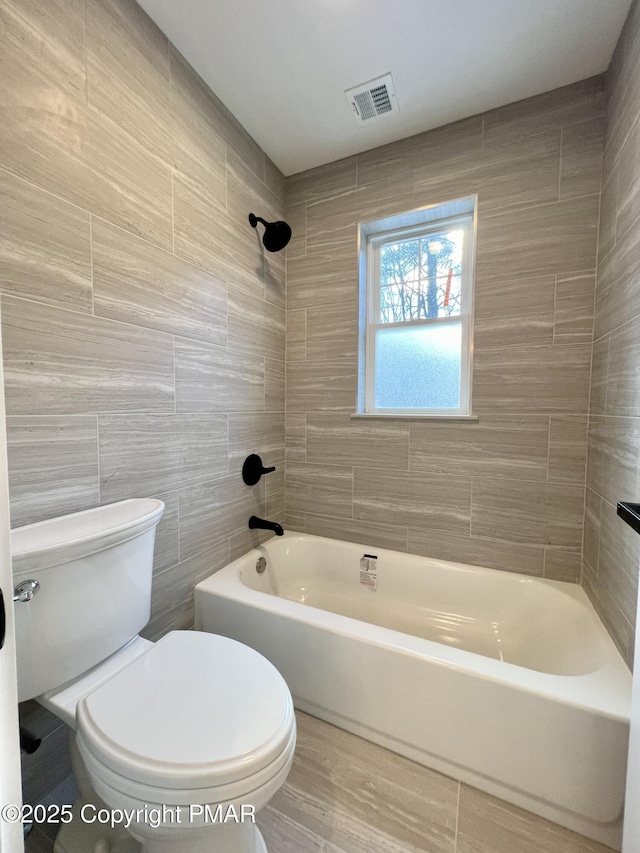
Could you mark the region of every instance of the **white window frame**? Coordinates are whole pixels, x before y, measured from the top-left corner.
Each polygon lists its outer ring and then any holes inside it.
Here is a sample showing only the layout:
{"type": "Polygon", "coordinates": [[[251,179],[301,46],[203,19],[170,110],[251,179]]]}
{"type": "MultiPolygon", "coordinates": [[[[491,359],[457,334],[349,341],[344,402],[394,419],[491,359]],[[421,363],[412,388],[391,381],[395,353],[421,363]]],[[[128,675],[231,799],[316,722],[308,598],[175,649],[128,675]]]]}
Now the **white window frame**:
{"type": "Polygon", "coordinates": [[[360,224],[360,364],[357,414],[365,416],[398,417],[471,418],[473,342],[473,290],[474,276],[477,198],[472,197],[436,205],[374,222],[360,224]],[[446,409],[438,408],[384,409],[375,407],[375,342],[377,329],[453,324],[461,325],[460,407],[446,409]],[[465,230],[461,276],[461,313],[450,317],[429,318],[388,323],[379,321],[380,291],[380,247],[386,243],[439,233],[448,228],[456,228],[465,230]]]}

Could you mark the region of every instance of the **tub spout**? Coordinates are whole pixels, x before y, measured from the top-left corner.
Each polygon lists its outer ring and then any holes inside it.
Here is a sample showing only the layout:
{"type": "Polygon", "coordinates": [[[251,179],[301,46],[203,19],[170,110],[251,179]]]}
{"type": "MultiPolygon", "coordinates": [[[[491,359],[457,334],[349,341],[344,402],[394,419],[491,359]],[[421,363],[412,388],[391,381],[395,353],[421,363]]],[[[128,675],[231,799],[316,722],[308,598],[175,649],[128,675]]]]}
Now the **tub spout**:
{"type": "Polygon", "coordinates": [[[278,523],[259,518],[253,515],[249,520],[248,525],[250,529],[264,529],[273,531],[278,536],[282,536],[284,532],[282,526],[278,523]]]}

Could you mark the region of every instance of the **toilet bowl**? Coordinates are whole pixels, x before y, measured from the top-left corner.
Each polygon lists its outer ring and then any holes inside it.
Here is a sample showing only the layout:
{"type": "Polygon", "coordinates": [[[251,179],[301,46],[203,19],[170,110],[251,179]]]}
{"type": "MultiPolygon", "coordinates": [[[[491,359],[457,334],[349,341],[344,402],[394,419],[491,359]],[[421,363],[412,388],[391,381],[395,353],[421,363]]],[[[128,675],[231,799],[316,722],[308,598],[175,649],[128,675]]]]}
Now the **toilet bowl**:
{"type": "MultiPolygon", "coordinates": [[[[13,531],[14,579],[19,584],[27,575],[41,587],[31,600],[17,603],[18,669],[32,662],[37,671],[23,675],[21,699],[35,698],[75,729],[76,766],[83,800],[74,809],[74,823],[62,827],[55,846],[58,853],[85,853],[141,850],[153,853],[267,853],[254,817],[285,781],[294,755],[296,732],[291,694],[279,672],[260,653],[226,637],[193,631],[173,631],[154,644],[131,633],[133,626],[149,616],[153,535],[164,506],[158,501],[129,501],[44,522],[46,532],[33,525],[13,531]],[[74,662],[78,630],[68,623],[72,612],[49,613],[52,602],[64,611],[70,599],[77,607],[78,598],[68,583],[83,581],[83,605],[94,617],[78,616],[85,642],[77,652],[82,664],[74,662]],[[51,646],[56,651],[44,667],[37,661],[41,622],[57,632],[51,646]],[[67,597],[58,587],[58,576],[67,587],[67,597]],[[61,674],[77,673],[62,684],[61,674]],[[59,651],[66,644],[67,653],[61,661],[59,651]],[[147,539],[131,548],[132,540],[147,539]],[[105,648],[117,645],[106,657],[105,648]]],[[[47,644],[42,643],[40,655],[48,657],[47,644]]]]}

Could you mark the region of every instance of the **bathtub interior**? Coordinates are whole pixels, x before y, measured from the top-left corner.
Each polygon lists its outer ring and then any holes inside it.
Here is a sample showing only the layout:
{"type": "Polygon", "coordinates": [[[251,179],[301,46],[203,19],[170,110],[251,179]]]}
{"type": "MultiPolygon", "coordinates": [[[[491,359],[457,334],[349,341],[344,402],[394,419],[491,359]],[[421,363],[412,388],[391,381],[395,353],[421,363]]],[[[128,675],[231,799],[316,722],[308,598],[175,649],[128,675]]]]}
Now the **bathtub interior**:
{"type": "Polygon", "coordinates": [[[308,536],[290,535],[261,547],[240,561],[239,573],[242,584],[255,591],[375,625],[537,671],[557,675],[580,675],[598,670],[606,656],[606,642],[596,616],[582,589],[576,585],[394,552],[381,549],[365,551],[365,546],[308,536]],[[375,590],[360,583],[360,559],[366,552],[377,556],[377,586],[375,590]],[[256,570],[256,555],[266,558],[266,570],[260,574],[256,570]]]}

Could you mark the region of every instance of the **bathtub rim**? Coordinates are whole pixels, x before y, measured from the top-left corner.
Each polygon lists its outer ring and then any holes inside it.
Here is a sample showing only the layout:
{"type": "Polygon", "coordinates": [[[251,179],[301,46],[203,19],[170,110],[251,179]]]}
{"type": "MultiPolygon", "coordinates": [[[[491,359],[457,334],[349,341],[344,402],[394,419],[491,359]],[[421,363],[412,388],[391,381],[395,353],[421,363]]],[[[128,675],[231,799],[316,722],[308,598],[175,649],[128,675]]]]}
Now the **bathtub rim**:
{"type": "MultiPolygon", "coordinates": [[[[195,588],[196,624],[198,628],[198,597],[203,594],[214,594],[225,599],[244,602],[248,606],[275,613],[297,622],[308,623],[343,636],[357,639],[407,655],[429,659],[432,664],[475,675],[496,683],[513,685],[526,692],[546,696],[571,707],[595,711],[611,720],[628,723],[630,714],[631,674],[583,589],[577,584],[510,572],[532,582],[558,589],[589,611],[590,619],[603,645],[605,658],[603,665],[590,672],[574,674],[559,674],[543,672],[391,629],[280,597],[274,594],[253,589],[241,580],[242,569],[256,570],[252,565],[261,556],[269,556],[272,546],[291,540],[329,541],[370,550],[372,546],[286,530],[284,536],[271,539],[252,549],[198,583],[195,588]]],[[[505,573],[499,570],[377,548],[379,554],[415,557],[446,567],[456,567],[497,576],[505,573]]]]}

